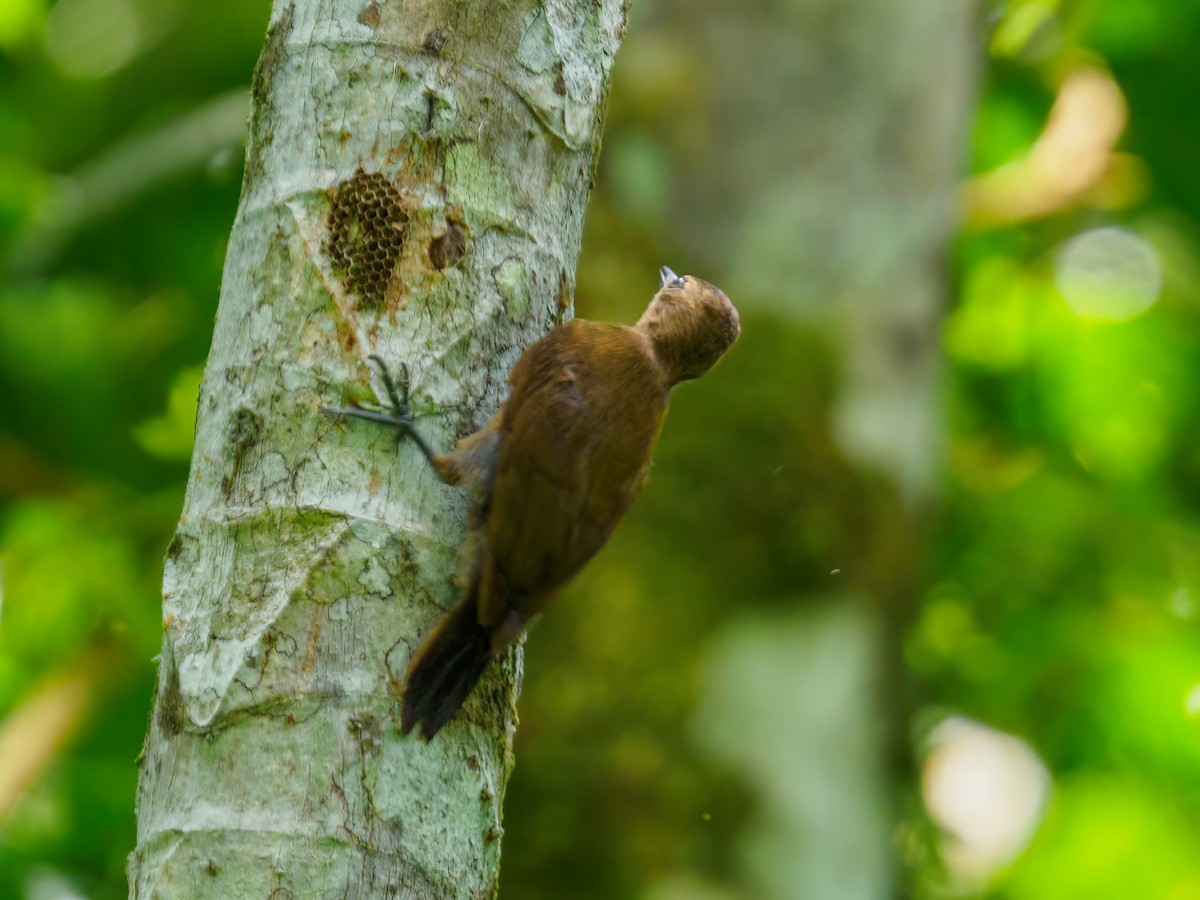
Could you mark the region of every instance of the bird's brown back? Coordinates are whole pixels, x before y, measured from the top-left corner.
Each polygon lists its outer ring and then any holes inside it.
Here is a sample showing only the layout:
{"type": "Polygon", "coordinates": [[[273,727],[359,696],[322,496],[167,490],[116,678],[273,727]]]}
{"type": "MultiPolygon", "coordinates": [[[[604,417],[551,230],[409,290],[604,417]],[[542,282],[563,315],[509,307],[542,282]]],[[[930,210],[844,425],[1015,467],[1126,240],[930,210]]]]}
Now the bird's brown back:
{"type": "Polygon", "coordinates": [[[499,445],[488,511],[478,598],[480,624],[493,627],[515,612],[514,627],[522,626],[600,549],[644,481],[667,408],[669,387],[649,341],[631,328],[576,319],[552,332],[525,351],[510,374],[510,395],[499,415],[499,445]]]}

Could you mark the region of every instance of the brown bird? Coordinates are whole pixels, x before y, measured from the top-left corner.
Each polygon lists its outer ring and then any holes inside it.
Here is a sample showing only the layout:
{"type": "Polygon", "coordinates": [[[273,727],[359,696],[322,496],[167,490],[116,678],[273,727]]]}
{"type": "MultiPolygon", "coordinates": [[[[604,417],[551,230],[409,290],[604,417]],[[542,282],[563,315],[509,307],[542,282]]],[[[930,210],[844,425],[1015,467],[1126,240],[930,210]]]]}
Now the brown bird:
{"type": "Polygon", "coordinates": [[[355,416],[390,425],[415,442],[443,481],[467,487],[475,501],[462,556],[463,596],[419,648],[409,664],[402,714],[402,729],[406,733],[419,723],[427,740],[451,720],[484,671],[600,549],[646,479],[653,450],[667,411],[670,388],[705,373],[732,345],[741,331],[738,313],[722,290],[693,276],[678,276],[663,266],[660,289],[634,327],[576,319],[553,330],[525,350],[510,373],[508,398],[489,424],[459,442],[452,454],[435,454],[417,431],[409,409],[407,368],[402,368],[399,392],[379,357],[370,357],[379,366],[392,408],[391,414],[353,407],[325,408],[326,414],[355,416]]]}

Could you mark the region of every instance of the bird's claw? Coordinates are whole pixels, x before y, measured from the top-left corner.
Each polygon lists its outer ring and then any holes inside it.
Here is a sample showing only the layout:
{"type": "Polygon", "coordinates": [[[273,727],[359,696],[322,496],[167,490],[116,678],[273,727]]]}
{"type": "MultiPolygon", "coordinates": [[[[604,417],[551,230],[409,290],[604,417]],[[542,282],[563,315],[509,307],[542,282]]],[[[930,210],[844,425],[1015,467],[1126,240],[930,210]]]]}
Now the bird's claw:
{"type": "Polygon", "coordinates": [[[436,456],[416,428],[416,424],[409,405],[409,370],[406,364],[401,363],[399,383],[394,381],[384,361],[378,355],[372,354],[367,359],[377,366],[391,407],[391,414],[359,406],[349,407],[336,407],[322,406],[320,411],[328,417],[349,416],[365,419],[397,429],[397,442],[407,438],[413,441],[432,465],[436,456]]]}
{"type": "Polygon", "coordinates": [[[376,364],[394,413],[398,419],[412,420],[411,411],[409,405],[409,387],[410,381],[408,364],[401,362],[400,369],[399,391],[382,357],[372,353],[367,360],[376,364]]]}

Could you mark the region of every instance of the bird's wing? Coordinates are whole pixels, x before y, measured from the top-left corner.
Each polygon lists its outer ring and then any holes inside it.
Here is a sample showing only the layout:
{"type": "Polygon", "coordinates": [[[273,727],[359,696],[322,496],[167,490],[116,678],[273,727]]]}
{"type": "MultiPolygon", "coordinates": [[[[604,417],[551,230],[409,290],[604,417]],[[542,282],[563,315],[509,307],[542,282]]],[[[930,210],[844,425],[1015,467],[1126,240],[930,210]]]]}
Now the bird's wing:
{"type": "Polygon", "coordinates": [[[611,325],[597,331],[599,342],[585,329],[600,329],[597,325],[577,321],[550,335],[524,355],[512,375],[513,388],[502,415],[495,479],[490,501],[479,605],[480,622],[494,625],[512,610],[529,617],[539,611],[553,591],[571,578],[600,549],[639,485],[665,410],[665,399],[644,401],[643,391],[612,391],[613,359],[626,348],[611,343],[623,335],[611,325]]]}
{"type": "Polygon", "coordinates": [[[565,581],[582,563],[571,558],[587,486],[586,472],[596,439],[587,417],[587,405],[573,381],[571,368],[565,365],[554,377],[511,399],[499,453],[488,516],[487,543],[484,558],[484,586],[480,599],[480,621],[490,624],[503,616],[509,607],[521,608],[523,601],[565,581]]]}

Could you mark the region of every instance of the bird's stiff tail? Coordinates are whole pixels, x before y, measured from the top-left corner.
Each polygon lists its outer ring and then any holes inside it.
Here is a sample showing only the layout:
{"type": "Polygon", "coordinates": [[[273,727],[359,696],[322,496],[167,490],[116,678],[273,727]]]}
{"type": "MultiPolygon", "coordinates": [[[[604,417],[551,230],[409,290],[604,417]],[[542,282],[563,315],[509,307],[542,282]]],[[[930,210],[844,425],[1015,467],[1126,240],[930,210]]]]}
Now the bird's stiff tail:
{"type": "Polygon", "coordinates": [[[453,718],[493,657],[490,632],[478,623],[474,591],[468,593],[445,617],[419,648],[409,665],[402,709],[402,732],[407,733],[418,723],[426,739],[430,739],[453,718]]]}

